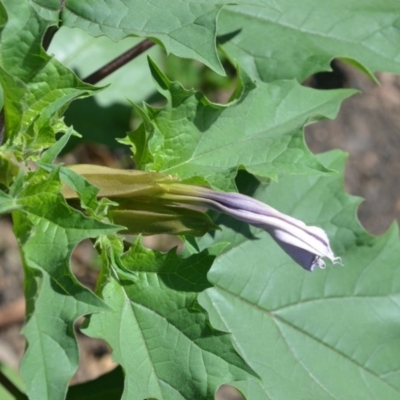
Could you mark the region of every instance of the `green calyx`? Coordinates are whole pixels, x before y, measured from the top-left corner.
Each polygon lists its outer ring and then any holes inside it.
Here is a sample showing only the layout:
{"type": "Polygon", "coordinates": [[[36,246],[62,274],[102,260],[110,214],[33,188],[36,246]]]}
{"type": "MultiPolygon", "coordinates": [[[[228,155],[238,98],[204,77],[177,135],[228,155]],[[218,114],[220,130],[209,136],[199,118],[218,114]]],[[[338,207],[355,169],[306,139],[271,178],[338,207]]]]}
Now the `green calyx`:
{"type": "MultiPolygon", "coordinates": [[[[176,202],[183,199],[178,190],[177,196],[173,196],[175,186],[180,187],[185,185],[179,183],[178,179],[173,176],[158,173],[133,170],[121,170],[101,166],[80,164],[68,168],[81,175],[91,184],[100,189],[97,197],[110,199],[118,205],[107,212],[113,222],[126,228],[125,233],[149,235],[164,233],[177,235],[182,234],[200,236],[211,230],[219,229],[205,212],[182,206],[176,202]]],[[[62,193],[67,200],[72,202],[80,197],[70,186],[64,186],[62,193]]],[[[195,186],[187,185],[189,192],[191,187],[195,190],[195,186]]]]}

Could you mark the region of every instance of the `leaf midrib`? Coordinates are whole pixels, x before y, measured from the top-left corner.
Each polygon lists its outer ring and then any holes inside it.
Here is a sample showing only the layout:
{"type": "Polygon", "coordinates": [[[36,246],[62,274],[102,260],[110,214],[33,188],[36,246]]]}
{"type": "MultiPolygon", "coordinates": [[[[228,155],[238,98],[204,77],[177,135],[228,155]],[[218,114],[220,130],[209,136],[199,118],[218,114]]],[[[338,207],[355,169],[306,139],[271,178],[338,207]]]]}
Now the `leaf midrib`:
{"type": "MultiPolygon", "coordinates": [[[[274,313],[283,309],[282,307],[274,310],[266,310],[259,305],[255,304],[224,288],[217,284],[214,284],[214,287],[243,302],[263,314],[267,314],[273,320],[277,320],[313,340],[317,342],[331,351],[341,356],[349,362],[373,376],[378,380],[395,391],[400,393],[399,389],[388,382],[382,379],[382,377],[372,370],[354,360],[347,355],[316,337],[311,335],[297,326],[292,324],[289,321],[274,313]]],[[[341,300],[361,297],[374,298],[389,297],[387,296],[342,296],[337,298],[341,300]]],[[[337,297],[326,297],[322,298],[309,300],[312,301],[335,299],[337,297]]],[[[304,301],[296,303],[298,305],[304,303],[304,301]]],[[[279,327],[276,328],[280,331],[279,327]]],[[[215,309],[219,313],[219,312],[215,309]]]]}

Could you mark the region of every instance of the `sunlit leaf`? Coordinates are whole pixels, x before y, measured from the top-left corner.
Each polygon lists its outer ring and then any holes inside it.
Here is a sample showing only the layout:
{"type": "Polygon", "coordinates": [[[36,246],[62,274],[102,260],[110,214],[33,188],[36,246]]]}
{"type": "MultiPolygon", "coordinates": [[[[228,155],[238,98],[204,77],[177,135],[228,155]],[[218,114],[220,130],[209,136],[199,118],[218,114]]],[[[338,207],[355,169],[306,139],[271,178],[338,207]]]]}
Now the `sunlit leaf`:
{"type": "Polygon", "coordinates": [[[400,73],[400,56],[398,45],[400,38],[399,21],[400,4],[395,0],[354,0],[350,2],[345,0],[325,0],[316,2],[312,0],[278,0],[276,9],[258,7],[250,4],[244,4],[224,8],[218,20],[218,33],[221,37],[224,52],[233,60],[246,70],[251,77],[270,82],[277,79],[295,79],[302,81],[313,73],[330,69],[330,61],[334,58],[344,58],[352,64],[368,73],[384,70],[390,72],[400,73]]]}
{"type": "MultiPolygon", "coordinates": [[[[137,241],[123,257],[112,266],[110,275],[104,275],[103,290],[103,297],[107,304],[114,309],[113,313],[93,315],[85,332],[91,336],[100,337],[107,341],[113,349],[114,358],[125,370],[125,387],[122,399],[131,400],[149,398],[211,399],[219,386],[223,383],[238,381],[246,379],[255,379],[250,370],[237,354],[231,344],[229,335],[214,330],[210,327],[207,315],[197,303],[197,293],[209,286],[206,275],[214,258],[207,251],[184,258],[177,256],[174,250],[166,254],[146,250],[137,241]],[[124,272],[123,278],[116,279],[115,268],[120,268],[119,263],[133,275],[129,280],[124,272]]],[[[117,250],[112,258],[119,259],[117,250]]]]}
{"type": "Polygon", "coordinates": [[[5,135],[8,147],[24,158],[36,153],[54,143],[55,133],[66,129],[60,117],[68,103],[78,97],[86,96],[97,89],[80,81],[73,72],[64,67],[53,58],[49,57],[42,48],[42,39],[49,24],[36,13],[27,0],[3,0],[0,9],[0,17],[5,21],[1,31],[0,42],[0,82],[3,88],[4,95],[5,135]]]}
{"type": "Polygon", "coordinates": [[[217,188],[228,190],[234,190],[233,180],[239,167],[243,167],[248,171],[260,177],[276,179],[279,173],[292,173],[296,174],[313,173],[319,174],[328,171],[316,159],[306,147],[302,132],[304,124],[320,119],[334,117],[342,100],[355,92],[350,90],[328,91],[318,91],[303,87],[294,81],[281,81],[268,84],[260,82],[255,83],[248,81],[246,75],[242,76],[243,81],[239,85],[239,90],[243,86],[243,90],[240,96],[227,105],[213,104],[199,92],[184,89],[178,82],[170,82],[152,62],[153,74],[160,91],[169,101],[166,107],[158,109],[147,107],[142,111],[143,124],[134,132],[129,135],[134,144],[135,160],[139,168],[154,171],[177,175],[182,179],[201,177],[217,188]]]}
{"type": "Polygon", "coordinates": [[[42,170],[30,176],[24,185],[14,190],[14,202],[22,209],[13,213],[14,227],[21,249],[25,275],[25,292],[27,304],[27,316],[23,332],[27,339],[28,346],[21,364],[21,372],[27,387],[27,393],[32,398],[55,400],[64,398],[68,384],[78,365],[78,350],[74,330],[74,322],[80,316],[107,310],[107,305],[87,289],[80,285],[69,269],[69,261],[74,248],[81,240],[117,231],[118,227],[89,218],[67,206],[63,198],[59,193],[61,185],[56,170],[49,176],[42,170]]]}
{"type": "MultiPolygon", "coordinates": [[[[231,246],[217,258],[208,276],[214,286],[201,295],[200,303],[210,312],[214,326],[232,332],[235,344],[244,358],[262,378],[263,384],[249,382],[241,387],[249,399],[271,399],[275,400],[308,398],[329,399],[396,399],[400,397],[400,360],[398,356],[400,323],[398,318],[400,299],[399,259],[400,249],[398,230],[395,225],[382,237],[373,237],[366,233],[355,218],[356,207],[359,201],[343,192],[342,177],[339,172],[328,177],[285,177],[278,183],[259,188],[255,193],[255,197],[308,223],[321,226],[329,233],[336,254],[342,257],[344,266],[328,265],[326,270],[307,273],[296,265],[273,241],[267,233],[254,229],[252,239],[235,223],[230,224],[238,233],[233,236],[228,228],[214,237],[216,241],[231,240],[231,246]]],[[[328,167],[343,171],[345,156],[339,152],[332,152],[319,158],[328,167]]]]}

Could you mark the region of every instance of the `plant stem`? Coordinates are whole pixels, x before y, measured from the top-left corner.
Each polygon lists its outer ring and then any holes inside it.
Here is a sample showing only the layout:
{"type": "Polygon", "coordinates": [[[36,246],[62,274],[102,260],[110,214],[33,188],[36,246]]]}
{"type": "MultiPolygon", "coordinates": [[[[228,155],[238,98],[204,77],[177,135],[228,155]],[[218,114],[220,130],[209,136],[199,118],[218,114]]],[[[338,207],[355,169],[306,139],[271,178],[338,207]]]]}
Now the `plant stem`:
{"type": "MultiPolygon", "coordinates": [[[[48,48],[55,34],[58,30],[60,26],[50,26],[46,31],[42,41],[44,50],[47,51],[48,48]]],[[[60,17],[60,22],[61,20],[61,14],[63,10],[65,7],[65,0],[60,0],[60,5],[59,9],[60,17]]]]}
{"type": "Polygon", "coordinates": [[[49,47],[52,40],[55,34],[58,30],[58,27],[54,26],[52,26],[47,29],[43,38],[42,45],[45,51],[47,51],[48,47],[49,47]]]}
{"type": "Polygon", "coordinates": [[[108,63],[84,79],[83,81],[90,84],[95,84],[97,83],[124,65],[144,52],[155,44],[155,43],[149,40],[150,39],[146,39],[127,51],[108,63]]]}
{"type": "Polygon", "coordinates": [[[28,397],[14,385],[14,383],[6,377],[2,371],[0,369],[0,383],[8,392],[14,396],[16,400],[28,400],[28,397]]]}

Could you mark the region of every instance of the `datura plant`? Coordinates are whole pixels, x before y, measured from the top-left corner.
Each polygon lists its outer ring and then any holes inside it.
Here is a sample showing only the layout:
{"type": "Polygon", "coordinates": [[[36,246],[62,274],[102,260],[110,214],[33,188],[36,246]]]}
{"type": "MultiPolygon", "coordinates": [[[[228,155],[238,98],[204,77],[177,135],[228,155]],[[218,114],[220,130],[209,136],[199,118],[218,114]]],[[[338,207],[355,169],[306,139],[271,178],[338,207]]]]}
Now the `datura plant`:
{"type": "MultiPolygon", "coordinates": [[[[315,73],[328,71],[334,58],[377,82],[376,70],[400,74],[398,1],[387,0],[324,1],[254,0],[190,2],[183,0],[0,0],[0,84],[2,89],[0,120],[0,212],[5,215],[2,226],[12,225],[20,251],[26,307],[23,335],[27,344],[17,372],[0,364],[0,398],[41,400],[116,399],[202,400],[219,399],[227,384],[248,400],[400,399],[400,248],[397,224],[379,237],[368,234],[355,217],[359,200],[345,193],[343,182],[346,155],[338,150],[316,155],[308,150],[303,133],[305,125],[335,118],[344,99],[360,93],[352,89],[318,90],[302,84],[315,73]],[[106,341],[115,363],[92,381],[82,382],[76,372],[80,361],[77,334],[106,341]],[[79,282],[70,264],[75,250],[85,240],[96,250],[91,288],[79,282]],[[148,249],[145,235],[168,234],[168,251],[148,249]]],[[[0,231],[0,254],[4,242],[0,231]]]]}

